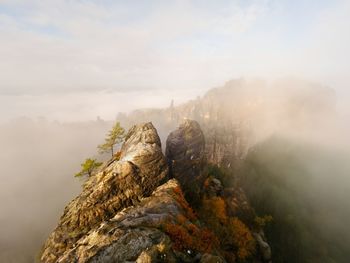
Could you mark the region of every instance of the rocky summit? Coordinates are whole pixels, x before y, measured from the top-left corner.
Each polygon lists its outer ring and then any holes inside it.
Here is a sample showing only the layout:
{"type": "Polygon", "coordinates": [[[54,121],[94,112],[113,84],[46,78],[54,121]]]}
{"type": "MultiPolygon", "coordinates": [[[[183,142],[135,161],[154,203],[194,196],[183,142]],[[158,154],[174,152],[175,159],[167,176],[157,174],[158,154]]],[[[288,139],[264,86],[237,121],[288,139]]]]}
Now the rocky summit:
{"type": "Polygon", "coordinates": [[[105,221],[115,216],[116,213],[123,209],[139,202],[143,196],[149,195],[168,175],[168,169],[164,155],[162,153],[160,140],[155,129],[151,123],[147,123],[134,126],[130,130],[127,135],[120,154],[120,159],[114,158],[103,167],[100,172],[93,176],[84,184],[82,193],[69,203],[65,209],[57,227],[49,237],[44,246],[41,258],[42,262],[71,262],[62,260],[62,255],[69,250],[74,248],[77,242],[93,229],[100,226],[101,222],[105,221]]]}
{"type": "Polygon", "coordinates": [[[200,126],[196,121],[186,120],[169,135],[166,144],[166,158],[162,152],[160,139],[154,126],[150,123],[135,125],[128,132],[120,152],[102,166],[98,172],[89,177],[83,187],[82,193],[67,205],[57,227],[45,242],[41,255],[41,262],[135,262],[139,263],[160,262],[200,262],[204,263],[243,262],[270,262],[270,248],[264,236],[262,227],[254,223],[254,211],[250,206],[242,190],[238,187],[228,186],[222,181],[223,177],[206,161],[204,136],[200,126]]]}
{"type": "Polygon", "coordinates": [[[179,128],[169,134],[166,143],[166,156],[169,163],[170,170],[173,177],[179,180],[185,193],[192,196],[188,198],[194,198],[194,195],[198,194],[200,190],[196,187],[200,185],[199,181],[201,178],[201,173],[205,159],[204,151],[205,147],[205,141],[203,133],[198,123],[192,120],[185,120],[179,127],[179,128]]]}
{"type": "Polygon", "coordinates": [[[83,238],[76,242],[74,248],[66,251],[61,257],[59,262],[124,262],[128,261],[145,262],[152,262],[159,258],[167,258],[167,260],[174,260],[175,255],[171,250],[171,242],[169,237],[159,229],[161,226],[166,227],[167,222],[174,222],[178,216],[184,213],[184,210],[179,202],[174,197],[176,194],[175,190],[180,187],[176,180],[171,180],[156,189],[150,197],[142,198],[137,206],[131,206],[119,212],[109,220],[102,223],[97,227],[88,232],[83,238]]]}

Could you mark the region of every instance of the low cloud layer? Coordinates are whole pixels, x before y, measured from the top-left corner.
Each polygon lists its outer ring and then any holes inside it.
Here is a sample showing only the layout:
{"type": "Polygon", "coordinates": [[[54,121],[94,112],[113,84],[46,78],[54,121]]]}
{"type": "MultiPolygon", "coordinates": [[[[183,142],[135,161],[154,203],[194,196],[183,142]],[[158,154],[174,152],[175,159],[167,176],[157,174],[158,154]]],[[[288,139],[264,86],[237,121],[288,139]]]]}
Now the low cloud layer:
{"type": "Polygon", "coordinates": [[[2,170],[0,177],[1,182],[0,191],[0,205],[1,209],[0,220],[0,262],[21,263],[33,262],[45,239],[52,230],[61,214],[66,203],[81,191],[81,182],[78,178],[74,178],[74,174],[79,171],[80,164],[85,158],[97,156],[96,146],[102,142],[106,131],[110,128],[110,123],[102,121],[79,122],[62,124],[57,122],[50,122],[43,119],[35,120],[21,118],[5,124],[0,125],[0,144],[2,148],[0,159],[2,170]]]}
{"type": "MultiPolygon", "coordinates": [[[[52,101],[47,96],[59,96],[65,102],[70,101],[70,93],[82,93],[75,98],[86,107],[105,90],[112,90],[116,92],[137,92],[140,98],[145,97],[140,106],[163,106],[159,100],[149,100],[147,93],[154,90],[173,91],[184,96],[188,89],[200,96],[209,88],[219,85],[229,79],[242,76],[261,76],[265,78],[292,75],[303,77],[329,85],[336,89],[341,98],[349,97],[348,87],[350,83],[348,71],[350,36],[349,2],[340,0],[315,4],[291,1],[221,1],[217,3],[189,1],[154,2],[82,1],[15,1],[1,0],[0,5],[0,98],[11,102],[0,108],[4,115],[15,117],[25,114],[46,115],[45,104],[52,101]],[[16,99],[7,96],[35,96],[30,99],[41,109],[35,112],[30,104],[26,109],[17,105],[16,99]],[[91,100],[85,97],[86,92],[90,92],[91,100]]],[[[116,109],[110,105],[98,113],[109,118],[116,109]]],[[[59,114],[69,118],[66,103],[61,103],[59,114]]],[[[85,110],[84,115],[94,118],[96,114],[85,110]]],[[[341,99],[339,105],[344,105],[346,101],[341,99]]],[[[125,99],[120,95],[119,101],[125,99]]],[[[72,108],[73,101],[68,108],[72,108]]]]}

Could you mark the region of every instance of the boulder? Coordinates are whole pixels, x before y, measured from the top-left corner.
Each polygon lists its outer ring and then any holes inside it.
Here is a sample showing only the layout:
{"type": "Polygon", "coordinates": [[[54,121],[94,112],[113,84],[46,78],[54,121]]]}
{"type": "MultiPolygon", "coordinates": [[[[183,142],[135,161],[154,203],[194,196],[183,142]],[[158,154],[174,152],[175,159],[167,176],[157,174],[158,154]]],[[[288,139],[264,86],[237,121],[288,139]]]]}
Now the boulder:
{"type": "Polygon", "coordinates": [[[210,198],[218,196],[221,196],[223,192],[223,186],[220,180],[216,178],[210,176],[205,180],[204,187],[204,194],[206,198],[210,198]]]}
{"type": "Polygon", "coordinates": [[[195,121],[191,120],[185,120],[179,127],[178,129],[170,133],[166,142],[166,157],[168,161],[171,175],[179,181],[186,195],[191,195],[190,200],[194,200],[193,196],[197,193],[199,189],[197,189],[201,184],[201,174],[205,158],[205,141],[204,136],[199,124],[195,121]]]}
{"type": "MultiPolygon", "coordinates": [[[[44,245],[41,260],[44,262],[57,262],[62,258],[63,254],[75,247],[77,241],[83,238],[88,232],[97,227],[103,222],[115,216],[116,213],[126,207],[136,204],[145,196],[150,195],[155,188],[168,177],[168,168],[166,160],[161,150],[161,144],[156,130],[151,123],[145,123],[133,126],[127,134],[126,138],[121,150],[120,160],[114,159],[104,165],[100,172],[89,178],[83,187],[83,192],[70,202],[66,207],[57,227],[49,237],[44,245]]],[[[139,235],[149,236],[149,234],[141,231],[139,235]]],[[[73,262],[71,261],[61,261],[64,262],[73,262]]]]}
{"type": "Polygon", "coordinates": [[[73,247],[65,251],[56,261],[62,263],[70,262],[85,263],[85,262],[94,263],[136,262],[140,263],[157,262],[178,262],[175,254],[172,249],[172,240],[161,230],[167,223],[175,223],[178,217],[185,213],[183,207],[174,196],[174,191],[180,187],[175,178],[160,186],[148,197],[142,198],[137,205],[128,207],[117,213],[109,220],[102,222],[76,241],[73,247]]]}
{"type": "Polygon", "coordinates": [[[257,243],[258,248],[263,261],[264,262],[271,263],[272,261],[271,254],[271,250],[270,246],[267,242],[263,231],[258,232],[260,233],[253,233],[253,235],[257,243]]]}

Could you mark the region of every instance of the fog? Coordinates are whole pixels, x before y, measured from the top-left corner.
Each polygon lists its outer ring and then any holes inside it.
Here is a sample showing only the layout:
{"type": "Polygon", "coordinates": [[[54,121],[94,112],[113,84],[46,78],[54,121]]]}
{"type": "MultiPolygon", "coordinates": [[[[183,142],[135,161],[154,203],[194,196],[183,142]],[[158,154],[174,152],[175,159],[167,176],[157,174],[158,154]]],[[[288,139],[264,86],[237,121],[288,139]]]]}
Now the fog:
{"type": "MultiPolygon", "coordinates": [[[[153,121],[159,131],[164,143],[167,134],[184,118],[194,118],[203,123],[208,123],[218,128],[237,123],[242,130],[239,136],[249,137],[243,141],[247,143],[247,154],[254,151],[273,138],[283,138],[282,147],[288,154],[295,154],[300,158],[298,165],[289,172],[285,167],[268,159],[264,161],[271,170],[291,178],[287,180],[292,188],[303,189],[300,197],[307,207],[312,207],[317,218],[316,222],[319,227],[333,233],[327,237],[340,233],[346,238],[350,237],[345,220],[350,216],[350,208],[346,200],[350,198],[350,179],[348,175],[350,158],[349,118],[337,108],[337,96],[334,89],[317,83],[289,78],[285,78],[271,82],[260,79],[247,80],[243,79],[233,80],[187,103],[175,105],[175,109],[179,114],[179,120],[169,124],[169,107],[157,110],[149,110],[118,115],[123,124],[127,127],[137,122],[146,121],[153,121]],[[293,173],[300,169],[305,173],[305,182],[302,175],[295,180],[293,173]],[[200,102],[200,112],[193,112],[193,106],[200,102]],[[331,213],[332,221],[327,215],[327,211],[331,213]],[[299,148],[292,145],[300,145],[304,147],[299,148]],[[320,158],[318,154],[328,155],[320,158]]],[[[82,181],[73,176],[79,169],[80,164],[85,158],[95,157],[105,161],[106,157],[97,155],[97,145],[101,143],[114,120],[103,121],[100,117],[95,120],[79,122],[61,122],[38,118],[23,117],[4,122],[0,127],[1,162],[2,166],[0,193],[0,203],[2,212],[0,216],[0,260],[7,262],[31,262],[39,252],[41,245],[55,226],[67,202],[80,192],[82,181]]],[[[280,152],[270,152],[272,160],[279,156],[280,152]]]]}
{"type": "Polygon", "coordinates": [[[350,36],[349,0],[325,1],[273,1],[221,1],[214,3],[207,1],[174,1],[163,3],[155,0],[153,4],[115,1],[48,1],[29,0],[25,1],[1,0],[0,5],[0,101],[1,121],[26,115],[33,118],[40,116],[63,121],[79,121],[93,119],[98,115],[105,119],[113,119],[117,112],[146,107],[160,107],[169,104],[172,98],[178,103],[202,94],[211,87],[217,86],[232,78],[258,76],[271,79],[292,75],[312,80],[333,87],[339,95],[339,106],[346,105],[350,95],[349,91],[350,79],[348,71],[350,36]]]}
{"type": "MultiPolygon", "coordinates": [[[[253,206],[259,215],[272,214],[274,221],[265,232],[271,244],[274,262],[332,262],[348,262],[350,255],[350,231],[346,224],[350,219],[350,206],[348,201],[350,197],[350,140],[348,135],[350,131],[349,116],[337,107],[338,98],[335,90],[328,86],[313,82],[292,78],[286,78],[271,82],[261,80],[232,80],[223,87],[208,93],[202,100],[202,106],[206,105],[204,112],[214,103],[215,121],[216,128],[225,129],[231,123],[238,125],[239,131],[237,136],[241,138],[237,145],[242,149],[247,148],[243,163],[243,169],[234,172],[243,186],[253,206]]],[[[211,114],[209,110],[209,124],[211,114]]]]}
{"type": "Polygon", "coordinates": [[[97,155],[96,146],[103,140],[105,132],[109,129],[110,123],[99,120],[95,121],[76,123],[62,123],[54,122],[43,119],[34,119],[22,118],[0,125],[0,144],[2,150],[0,156],[2,170],[0,177],[1,182],[0,187],[0,262],[33,262],[44,241],[55,226],[67,202],[80,192],[82,182],[78,179],[74,178],[74,174],[79,171],[80,163],[86,158],[97,155]]]}

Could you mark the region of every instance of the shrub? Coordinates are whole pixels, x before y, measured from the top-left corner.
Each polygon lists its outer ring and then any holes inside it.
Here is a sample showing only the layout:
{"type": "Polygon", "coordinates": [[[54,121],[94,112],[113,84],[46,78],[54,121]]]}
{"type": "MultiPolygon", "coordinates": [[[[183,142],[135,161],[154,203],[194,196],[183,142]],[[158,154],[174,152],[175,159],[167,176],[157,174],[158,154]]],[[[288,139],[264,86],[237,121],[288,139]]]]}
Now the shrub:
{"type": "Polygon", "coordinates": [[[190,223],[184,225],[174,224],[165,224],[165,231],[169,236],[173,242],[174,249],[180,251],[188,250],[192,250],[197,251],[201,253],[210,253],[215,246],[216,246],[218,242],[216,236],[209,229],[205,228],[200,228],[195,225],[190,223]]]}
{"type": "Polygon", "coordinates": [[[223,198],[219,197],[215,197],[203,200],[201,210],[201,217],[205,222],[210,229],[214,231],[216,235],[220,237],[220,241],[221,247],[225,249],[224,256],[228,262],[235,262],[235,258],[240,261],[244,261],[255,253],[255,241],[249,228],[240,220],[236,217],[228,217],[226,209],[226,204],[223,198]],[[235,251],[236,257],[231,253],[235,251]]]}
{"type": "Polygon", "coordinates": [[[219,220],[220,223],[225,224],[227,220],[226,205],[225,201],[220,197],[215,197],[208,199],[204,199],[203,202],[202,207],[204,211],[204,216],[208,218],[211,218],[215,220],[219,220]]]}
{"type": "Polygon", "coordinates": [[[254,224],[257,229],[261,229],[263,228],[274,219],[273,218],[271,215],[265,215],[261,217],[257,216],[256,216],[254,220],[254,224]]]}
{"type": "Polygon", "coordinates": [[[197,217],[193,210],[189,205],[185,198],[183,193],[180,187],[175,187],[173,191],[174,193],[175,200],[180,204],[183,209],[185,213],[187,218],[191,221],[193,221],[197,220],[197,217]]]}
{"type": "Polygon", "coordinates": [[[246,225],[236,217],[234,217],[229,219],[228,228],[229,232],[232,236],[232,242],[235,247],[236,247],[237,251],[237,255],[239,259],[243,260],[251,256],[255,253],[255,248],[256,246],[255,241],[250,231],[246,225]]]}

